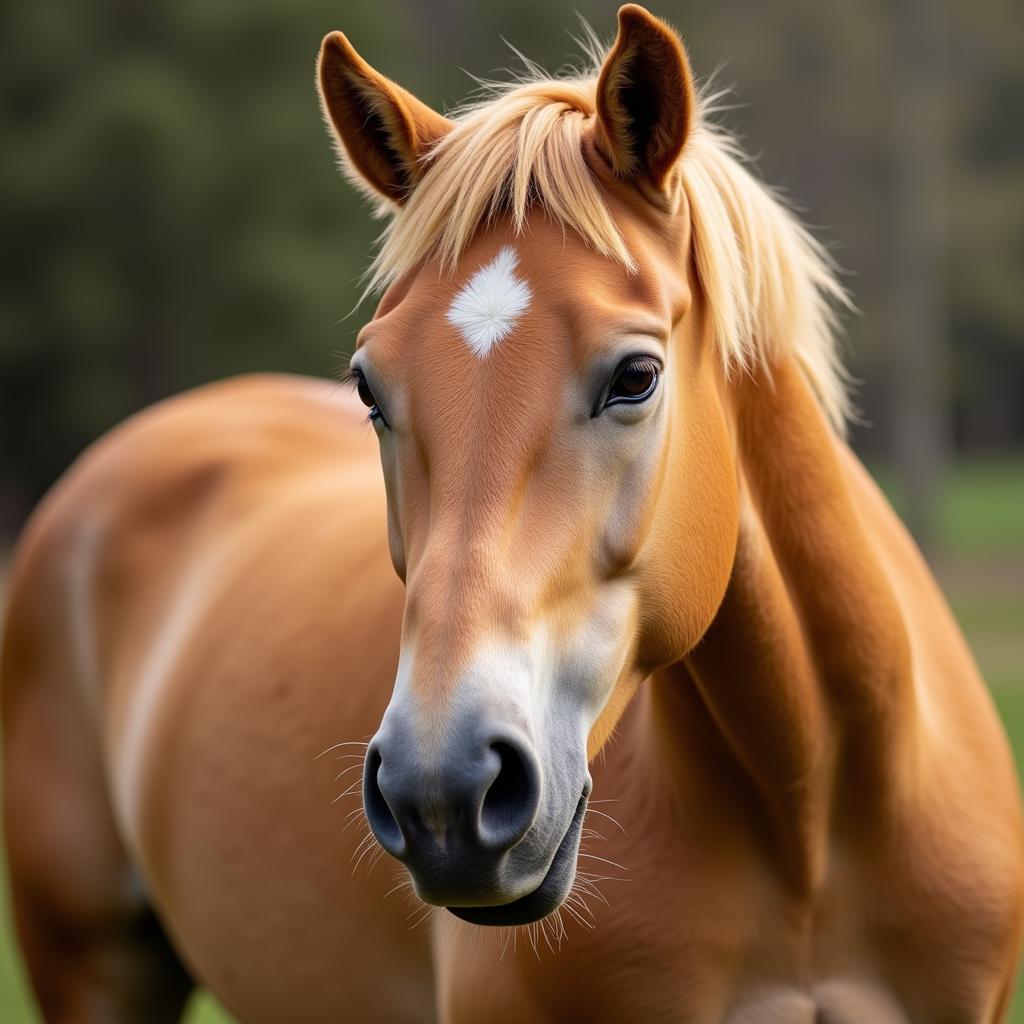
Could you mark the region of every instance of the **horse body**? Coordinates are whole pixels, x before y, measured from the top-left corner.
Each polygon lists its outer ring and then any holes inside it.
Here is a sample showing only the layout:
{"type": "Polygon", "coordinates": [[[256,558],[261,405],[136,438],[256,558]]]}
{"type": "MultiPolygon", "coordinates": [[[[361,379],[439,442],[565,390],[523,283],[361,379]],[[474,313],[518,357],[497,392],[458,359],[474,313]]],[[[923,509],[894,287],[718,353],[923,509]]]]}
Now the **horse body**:
{"type": "Polygon", "coordinates": [[[1013,761],[990,700],[931,574],[887,504],[827,419],[836,402],[815,294],[828,280],[809,243],[711,147],[681,178],[676,161],[693,125],[658,90],[693,98],[679,41],[637,8],[624,8],[618,41],[595,86],[528,84],[499,102],[509,120],[483,147],[473,117],[457,129],[364,65],[341,37],[328,37],[320,70],[326,106],[352,165],[380,193],[399,203],[415,188],[392,251],[391,286],[360,340],[352,368],[373,428],[337,388],[296,378],[247,378],[207,387],[142,413],[86,454],[37,511],[16,553],[2,665],[7,839],[20,939],[47,1019],[175,1020],[196,977],[243,1020],[834,1022],[1001,1021],[1012,986],[1022,916],[1022,824],[1013,761]],[[473,153],[481,180],[527,140],[542,140],[520,222],[507,209],[483,224],[464,217],[461,158],[473,153]],[[419,231],[439,211],[465,228],[457,268],[415,250],[419,231]],[[569,166],[600,190],[600,209],[557,178],[569,166]],[[750,308],[722,313],[745,266],[750,308]],[[586,247],[543,207],[576,211],[586,247]],[[421,143],[439,147],[436,168],[418,182],[421,143]],[[739,330],[757,308],[759,350],[739,330]]]}
{"type": "Polygon", "coordinates": [[[426,931],[405,932],[408,907],[400,897],[380,903],[393,881],[383,870],[352,877],[353,854],[366,829],[344,831],[335,776],[352,764],[349,745],[316,760],[340,735],[368,735],[384,710],[402,609],[402,591],[387,563],[379,469],[360,416],[328,382],[255,378],[207,388],[139,417],[88,453],[37,514],[14,567],[4,673],[9,841],[19,923],[33,972],[51,979],[39,992],[51,1019],[79,1019],[112,1011],[102,976],[85,992],[66,977],[45,923],[64,916],[83,930],[96,962],[141,953],[140,925],[153,903],[188,959],[244,1020],[323,1019],[323,1008],[392,1003],[393,1019],[414,1019],[429,995],[425,957],[426,931]],[[52,715],[96,730],[82,750],[62,751],[36,741],[52,715]],[[20,801],[39,807],[81,801],[81,813],[104,827],[29,813],[20,801]],[[355,963],[352,953],[385,945],[391,952],[355,963]],[[407,984],[390,986],[391,956],[402,966],[407,984]],[[123,917],[123,936],[98,924],[123,917]],[[370,635],[383,638],[354,656],[370,635]],[[255,965],[266,986],[251,985],[255,965]]]}
{"type": "MultiPolygon", "coordinates": [[[[347,1013],[403,1020],[646,1020],[876,1020],[962,1019],[991,1020],[1012,976],[1018,888],[1012,765],[989,705],[938,594],[897,522],[851,455],[836,444],[835,470],[871,545],[851,546],[848,574],[883,561],[907,636],[931,668],[913,680],[914,704],[930,711],[905,720],[848,737],[824,725],[831,696],[816,665],[790,706],[781,700],[792,670],[782,649],[751,665],[747,643],[779,614],[759,573],[736,571],[716,621],[692,661],[658,671],[634,700],[594,768],[595,792],[617,824],[595,817],[597,874],[621,878],[563,918],[566,934],[509,934],[482,932],[439,913],[421,923],[387,870],[351,870],[366,832],[344,825],[351,801],[330,805],[352,774],[344,746],[318,759],[338,735],[368,736],[384,711],[397,661],[403,595],[387,564],[379,472],[361,420],[330,384],[258,377],[202,389],[137,418],[88,455],[39,513],[15,566],[6,691],[8,782],[40,807],[83,784],[81,763],[38,769],[53,752],[17,742],[33,717],[86,709],[97,730],[84,812],[92,822],[113,815],[113,836],[99,845],[94,825],[24,816],[10,822],[15,877],[45,905],[112,900],[137,873],[141,886],[126,915],[152,902],[190,969],[245,1021],[334,1019],[347,1013]],[[804,718],[830,767],[829,780],[790,778],[772,732],[785,729],[787,751],[801,744],[792,722],[804,718]],[[94,876],[64,877],[93,844],[112,891],[58,892],[75,883],[94,889],[94,876]],[[759,675],[781,670],[766,707],[752,707],[759,675]],[[75,645],[83,615],[98,643],[91,649],[75,645]],[[996,748],[1003,786],[993,785],[992,748],[996,748]]],[[[812,510],[824,497],[795,493],[791,499],[812,510]]],[[[809,580],[815,599],[830,581],[809,580]]],[[[757,529],[740,548],[766,540],[757,529]]],[[[41,974],[57,966],[41,953],[41,974]]]]}

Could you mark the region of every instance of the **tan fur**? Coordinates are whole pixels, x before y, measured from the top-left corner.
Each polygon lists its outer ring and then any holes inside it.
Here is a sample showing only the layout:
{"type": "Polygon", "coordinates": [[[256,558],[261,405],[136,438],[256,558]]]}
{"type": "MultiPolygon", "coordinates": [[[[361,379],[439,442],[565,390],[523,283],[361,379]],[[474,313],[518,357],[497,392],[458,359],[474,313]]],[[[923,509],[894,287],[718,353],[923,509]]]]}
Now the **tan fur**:
{"type": "MultiPolygon", "coordinates": [[[[2,663],[6,826],[19,935],[48,1020],[173,1018],[193,976],[210,987],[242,1021],[510,1022],[1001,1022],[1009,1005],[1024,910],[1024,831],[1013,759],[984,685],[927,567],[890,508],[830,423],[831,339],[822,301],[832,279],[804,234],[694,121],[683,154],[697,154],[668,207],[608,165],[585,114],[540,115],[528,152],[553,154],[571,142],[631,265],[573,232],[539,189],[521,215],[506,207],[460,242],[459,257],[423,249],[385,293],[354,357],[389,414],[375,441],[353,399],[320,381],[252,377],[199,389],[130,420],[84,456],[38,509],[16,551],[2,663]],[[387,706],[402,651],[415,650],[408,685],[421,711],[421,744],[428,749],[449,722],[465,666],[495,638],[597,647],[615,628],[617,675],[588,737],[595,796],[575,891],[557,916],[514,934],[472,927],[389,889],[403,883],[359,832],[358,794],[331,802],[359,772],[362,748],[387,706]],[[470,276],[511,243],[532,298],[514,332],[481,361],[457,337],[443,314],[470,276]],[[664,356],[658,403],[629,423],[590,415],[595,367],[637,344],[664,356]],[[743,374],[724,361],[718,306],[732,295],[758,332],[743,374]],[[764,255],[745,266],[707,248],[724,223],[737,223],[737,256],[764,255]],[[177,961],[148,911],[153,908],[188,972],[177,961]]],[[[494,101],[493,135],[458,121],[394,223],[393,242],[451,153],[469,160],[468,140],[504,140],[512,92],[494,101]]],[[[539,110],[545,87],[525,86],[517,110],[539,110]]],[[[520,151],[501,148],[514,180],[520,151]]]]}

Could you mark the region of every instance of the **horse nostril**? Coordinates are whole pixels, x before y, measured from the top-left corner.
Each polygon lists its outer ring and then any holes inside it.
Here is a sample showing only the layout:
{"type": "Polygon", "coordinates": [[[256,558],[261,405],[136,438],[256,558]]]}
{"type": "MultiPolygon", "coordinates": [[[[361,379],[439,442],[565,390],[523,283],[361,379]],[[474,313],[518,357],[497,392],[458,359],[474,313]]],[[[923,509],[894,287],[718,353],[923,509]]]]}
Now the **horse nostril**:
{"type": "Polygon", "coordinates": [[[509,848],[521,840],[533,823],[539,803],[539,775],[534,758],[528,750],[516,743],[502,740],[490,743],[490,749],[498,755],[501,767],[485,793],[479,816],[480,838],[486,846],[494,848],[509,848]]]}
{"type": "Polygon", "coordinates": [[[401,829],[381,789],[378,776],[382,765],[382,757],[377,748],[371,746],[364,765],[363,788],[363,801],[365,814],[375,838],[388,853],[397,858],[401,858],[405,851],[406,843],[401,829]]]}

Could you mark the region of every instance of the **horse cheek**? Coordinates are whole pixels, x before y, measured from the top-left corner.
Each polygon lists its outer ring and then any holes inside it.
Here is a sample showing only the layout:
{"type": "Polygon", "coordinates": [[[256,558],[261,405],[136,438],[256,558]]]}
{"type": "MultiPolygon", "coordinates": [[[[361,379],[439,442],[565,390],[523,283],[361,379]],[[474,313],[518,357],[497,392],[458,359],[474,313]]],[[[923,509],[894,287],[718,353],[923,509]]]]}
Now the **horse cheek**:
{"type": "Polygon", "coordinates": [[[638,660],[648,671],[680,660],[695,646],[713,621],[727,588],[735,556],[738,530],[738,490],[735,463],[725,414],[712,381],[701,376],[687,390],[686,408],[672,429],[675,451],[659,497],[658,510],[648,543],[650,568],[645,571],[638,660]]]}

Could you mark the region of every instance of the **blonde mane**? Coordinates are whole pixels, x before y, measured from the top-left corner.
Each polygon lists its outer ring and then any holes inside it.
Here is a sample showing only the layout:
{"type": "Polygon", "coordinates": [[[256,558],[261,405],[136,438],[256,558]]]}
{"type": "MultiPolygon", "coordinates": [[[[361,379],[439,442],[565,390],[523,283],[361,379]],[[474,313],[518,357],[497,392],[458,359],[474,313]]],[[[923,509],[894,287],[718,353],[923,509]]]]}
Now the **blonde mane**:
{"type": "MultiPolygon", "coordinates": [[[[596,70],[561,78],[549,77],[528,61],[526,75],[511,83],[488,83],[483,97],[453,114],[454,129],[428,154],[428,169],[404,206],[381,205],[389,217],[368,275],[370,291],[384,288],[430,256],[450,271],[481,226],[499,215],[510,216],[514,229],[520,232],[534,203],[596,250],[634,271],[635,265],[582,153],[583,134],[595,112],[596,70]]],[[[845,372],[837,351],[837,307],[851,306],[828,254],[778,197],[749,173],[736,140],[709,119],[714,97],[701,96],[680,164],[681,186],[688,196],[696,263],[720,356],[728,373],[767,369],[786,356],[796,357],[834,428],[842,433],[849,410],[845,372]]]]}

